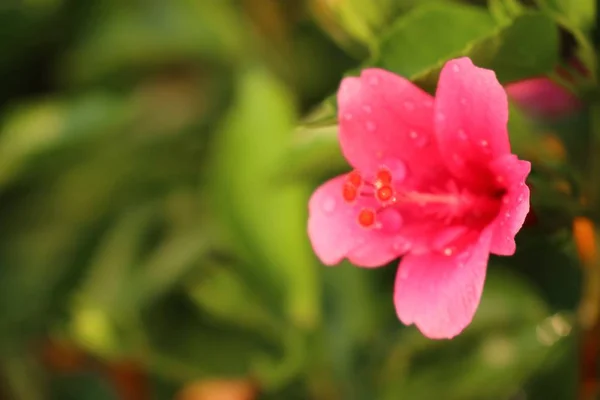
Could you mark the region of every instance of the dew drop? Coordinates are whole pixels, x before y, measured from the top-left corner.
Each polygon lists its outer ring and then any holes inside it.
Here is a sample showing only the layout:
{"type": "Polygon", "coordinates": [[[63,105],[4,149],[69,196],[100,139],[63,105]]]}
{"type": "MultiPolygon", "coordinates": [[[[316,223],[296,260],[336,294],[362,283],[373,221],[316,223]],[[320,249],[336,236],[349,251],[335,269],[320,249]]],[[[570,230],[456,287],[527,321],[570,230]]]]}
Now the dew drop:
{"type": "Polygon", "coordinates": [[[481,140],[480,143],[481,147],[486,148],[490,145],[489,144],[487,140],[481,140]]]}
{"type": "Polygon", "coordinates": [[[447,256],[451,256],[454,252],[454,250],[450,247],[446,247],[443,251],[444,255],[447,256]]]}
{"type": "Polygon", "coordinates": [[[524,198],[523,194],[519,194],[517,200],[518,203],[522,203],[524,199],[524,198]]]}
{"type": "Polygon", "coordinates": [[[323,210],[327,213],[332,213],[335,209],[336,205],[336,201],[333,197],[329,197],[325,199],[323,203],[323,210]]]}
{"type": "Polygon", "coordinates": [[[505,217],[508,218],[512,217],[511,216],[511,212],[510,211],[506,211],[505,213],[505,217]]]}
{"type": "Polygon", "coordinates": [[[365,105],[361,108],[363,109],[365,113],[369,114],[372,113],[372,109],[371,106],[367,105],[365,105]]]}
{"type": "Polygon", "coordinates": [[[429,141],[428,137],[424,135],[419,134],[416,130],[412,130],[410,131],[409,132],[409,137],[414,141],[416,146],[421,148],[425,146],[429,141]]]}
{"type": "Polygon", "coordinates": [[[374,132],[376,130],[376,126],[374,122],[370,121],[367,121],[366,124],[366,129],[371,132],[374,132]]]}
{"type": "Polygon", "coordinates": [[[459,66],[457,64],[453,64],[452,69],[455,72],[459,72],[460,70],[459,66]]]}
{"type": "Polygon", "coordinates": [[[495,179],[497,183],[501,184],[504,183],[504,177],[500,175],[497,175],[495,179]]]}
{"type": "Polygon", "coordinates": [[[350,113],[345,113],[343,116],[344,119],[348,121],[352,120],[353,119],[353,115],[350,113]]]}
{"type": "Polygon", "coordinates": [[[459,139],[463,141],[467,141],[468,139],[468,137],[465,131],[462,128],[457,131],[459,139]]]}
{"type": "Polygon", "coordinates": [[[438,112],[436,116],[437,120],[441,122],[444,121],[445,121],[446,117],[442,112],[438,112]]]}
{"type": "Polygon", "coordinates": [[[414,110],[415,106],[413,102],[409,101],[405,101],[403,104],[405,109],[408,111],[410,111],[414,110]]]}

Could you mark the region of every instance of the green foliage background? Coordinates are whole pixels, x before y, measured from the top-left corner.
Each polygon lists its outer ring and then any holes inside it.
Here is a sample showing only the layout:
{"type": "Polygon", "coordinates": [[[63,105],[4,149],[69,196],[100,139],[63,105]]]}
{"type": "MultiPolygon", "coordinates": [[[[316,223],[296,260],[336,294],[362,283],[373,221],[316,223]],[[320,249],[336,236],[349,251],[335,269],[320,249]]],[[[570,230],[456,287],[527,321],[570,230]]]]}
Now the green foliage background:
{"type": "Polygon", "coordinates": [[[571,231],[573,218],[585,215],[594,220],[599,211],[597,153],[600,131],[594,31],[596,12],[594,0],[478,1],[388,0],[2,0],[0,10],[0,391],[6,399],[124,399],[104,376],[88,369],[69,373],[57,372],[40,358],[42,341],[66,342],[103,364],[131,360],[144,372],[148,399],[170,399],[189,382],[212,378],[251,379],[261,399],[407,399],[411,400],[576,399],[580,368],[579,341],[587,327],[579,325],[576,310],[593,274],[583,278],[571,231]],[[533,203],[538,222],[518,235],[518,251],[515,257],[492,259],[482,301],[473,324],[454,341],[431,341],[397,321],[392,302],[394,266],[365,270],[348,264],[328,269],[317,262],[306,236],[307,200],[312,190],[325,179],[347,169],[337,144],[334,94],[342,77],[374,64],[405,76],[433,91],[440,68],[448,59],[465,55],[477,64],[494,70],[503,84],[545,74],[566,84],[586,102],[581,111],[560,120],[538,120],[512,106],[510,128],[514,152],[533,162],[533,203]],[[567,82],[555,73],[557,66],[568,67],[573,56],[591,73],[567,82]],[[567,156],[560,157],[547,146],[549,137],[562,142],[567,156]]]}

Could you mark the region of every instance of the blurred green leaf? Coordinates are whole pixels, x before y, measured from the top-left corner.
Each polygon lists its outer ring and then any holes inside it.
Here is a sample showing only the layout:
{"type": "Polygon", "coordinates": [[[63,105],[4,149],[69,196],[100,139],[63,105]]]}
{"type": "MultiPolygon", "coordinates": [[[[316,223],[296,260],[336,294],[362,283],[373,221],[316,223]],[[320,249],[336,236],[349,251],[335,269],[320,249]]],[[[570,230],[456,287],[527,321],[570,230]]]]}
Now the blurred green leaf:
{"type": "Polygon", "coordinates": [[[194,286],[190,285],[190,294],[194,301],[206,312],[216,317],[241,326],[255,330],[260,333],[270,336],[276,333],[281,329],[280,322],[274,319],[255,292],[242,281],[240,276],[233,271],[225,268],[213,267],[208,270],[194,286]]]}
{"type": "MultiPolygon", "coordinates": [[[[592,0],[582,0],[578,1],[562,0],[536,0],[538,6],[554,19],[559,25],[573,36],[576,42],[577,46],[576,52],[577,60],[581,62],[585,68],[589,79],[595,81],[595,73],[598,61],[596,52],[592,41],[590,35],[595,23],[596,13],[596,1],[592,0]]],[[[573,60],[567,60],[568,63],[573,60]]]]}
{"type": "Polygon", "coordinates": [[[87,32],[80,39],[80,43],[65,59],[65,72],[61,78],[71,83],[91,83],[111,76],[132,77],[140,72],[189,62],[212,61],[230,62],[235,60],[243,49],[244,38],[240,29],[244,22],[234,12],[229,2],[179,0],[165,3],[157,2],[148,7],[142,3],[138,5],[115,2],[105,8],[101,14],[94,14],[87,32]]]}
{"type": "Polygon", "coordinates": [[[324,179],[348,169],[348,164],[341,152],[338,136],[338,125],[328,125],[314,128],[308,127],[299,127],[294,134],[294,140],[282,158],[281,163],[282,167],[277,172],[278,179],[287,182],[292,182],[309,177],[324,179]]]}
{"type": "Polygon", "coordinates": [[[561,20],[567,21],[573,26],[585,32],[589,33],[593,26],[596,13],[596,1],[592,0],[580,0],[576,1],[566,0],[536,0],[536,2],[540,8],[560,17],[561,20]]]}
{"type": "Polygon", "coordinates": [[[282,344],[268,339],[254,331],[242,328],[213,317],[201,310],[194,304],[179,294],[174,294],[144,313],[145,336],[150,347],[142,354],[152,368],[173,379],[184,381],[206,377],[240,377],[259,374],[261,359],[282,356],[282,344]]]}
{"type": "Polygon", "coordinates": [[[285,309],[294,322],[300,326],[311,327],[317,323],[319,290],[316,274],[316,266],[305,231],[308,192],[305,188],[297,185],[283,185],[274,178],[274,174],[291,139],[294,116],[289,94],[264,71],[254,69],[243,73],[240,77],[238,97],[223,128],[218,134],[212,151],[215,156],[211,176],[218,207],[229,223],[235,235],[236,244],[255,261],[257,268],[272,283],[276,282],[283,291],[285,309]]]}
{"type": "Polygon", "coordinates": [[[65,146],[69,147],[114,131],[123,127],[132,116],[125,104],[119,98],[99,93],[95,94],[91,93],[71,101],[49,100],[20,106],[5,117],[0,134],[0,157],[4,160],[0,167],[0,184],[5,184],[12,179],[16,178],[18,173],[30,162],[39,156],[65,146]]]}

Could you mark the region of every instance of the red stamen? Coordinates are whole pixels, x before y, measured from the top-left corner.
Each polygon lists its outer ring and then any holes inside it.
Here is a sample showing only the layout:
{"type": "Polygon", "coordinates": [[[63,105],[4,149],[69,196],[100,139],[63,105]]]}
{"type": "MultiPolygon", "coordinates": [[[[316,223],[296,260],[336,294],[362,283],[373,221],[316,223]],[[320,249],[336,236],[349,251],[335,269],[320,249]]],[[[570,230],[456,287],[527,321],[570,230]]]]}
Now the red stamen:
{"type": "Polygon", "coordinates": [[[380,202],[384,202],[388,201],[393,197],[394,193],[391,187],[389,186],[383,186],[379,188],[378,188],[376,193],[376,197],[380,202]]]}
{"type": "Polygon", "coordinates": [[[355,170],[348,173],[347,178],[347,182],[355,187],[359,187],[363,181],[361,176],[359,172],[355,170]]]}
{"type": "Polygon", "coordinates": [[[357,196],[358,192],[358,190],[356,186],[349,182],[346,182],[343,186],[342,196],[346,202],[351,202],[355,200],[357,196]]]}
{"type": "Polygon", "coordinates": [[[366,208],[364,208],[359,212],[358,219],[359,224],[364,227],[368,227],[372,226],[375,222],[375,213],[372,209],[366,208]]]}
{"type": "Polygon", "coordinates": [[[377,173],[376,177],[377,181],[381,183],[383,185],[387,185],[391,184],[392,180],[392,175],[390,171],[386,169],[380,169],[377,173]]]}

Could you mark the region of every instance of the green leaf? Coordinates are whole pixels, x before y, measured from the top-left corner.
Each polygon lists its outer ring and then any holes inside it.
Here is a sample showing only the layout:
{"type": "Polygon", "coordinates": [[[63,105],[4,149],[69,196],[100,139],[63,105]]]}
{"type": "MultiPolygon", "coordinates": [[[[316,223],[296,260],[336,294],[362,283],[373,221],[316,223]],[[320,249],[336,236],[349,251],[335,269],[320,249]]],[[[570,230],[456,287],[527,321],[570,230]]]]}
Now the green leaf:
{"type": "Polygon", "coordinates": [[[413,80],[440,68],[449,59],[465,54],[471,44],[479,40],[483,40],[494,33],[496,26],[490,14],[481,8],[455,4],[436,4],[419,7],[401,17],[381,39],[379,51],[374,60],[375,65],[391,71],[413,80]]]}
{"type": "Polygon", "coordinates": [[[275,178],[285,151],[289,145],[295,119],[291,99],[286,91],[269,75],[262,69],[252,69],[240,75],[238,96],[222,130],[217,133],[212,151],[215,156],[210,174],[214,186],[215,204],[231,228],[234,242],[253,262],[266,280],[282,290],[284,308],[296,324],[306,327],[314,326],[318,319],[318,304],[319,294],[315,262],[306,233],[308,190],[300,185],[283,185],[275,178]]]}
{"type": "Polygon", "coordinates": [[[509,25],[497,26],[489,13],[480,8],[451,4],[438,4],[418,8],[402,17],[381,40],[379,55],[374,59],[374,65],[390,70],[417,82],[428,89],[433,90],[440,70],[444,63],[450,59],[465,56],[470,57],[477,65],[495,70],[500,81],[508,82],[550,72],[558,61],[558,31],[551,19],[542,13],[525,13],[515,18],[509,25]]]}
{"type": "Polygon", "coordinates": [[[488,38],[480,43],[476,43],[467,53],[477,65],[494,70],[500,82],[504,83],[523,79],[551,72],[558,62],[559,40],[557,27],[550,18],[541,13],[524,13],[513,20],[511,24],[500,30],[497,35],[488,38]]]}

